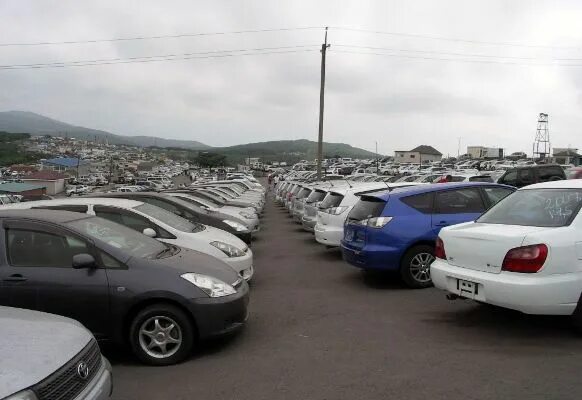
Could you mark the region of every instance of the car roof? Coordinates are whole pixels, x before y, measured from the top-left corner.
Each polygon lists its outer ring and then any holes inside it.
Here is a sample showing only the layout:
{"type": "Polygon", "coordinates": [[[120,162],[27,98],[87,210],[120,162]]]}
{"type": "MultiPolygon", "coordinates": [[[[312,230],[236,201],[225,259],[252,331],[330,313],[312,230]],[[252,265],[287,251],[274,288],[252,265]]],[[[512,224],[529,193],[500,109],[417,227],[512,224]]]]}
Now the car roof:
{"type": "Polygon", "coordinates": [[[529,185],[520,189],[520,190],[543,189],[582,189],[582,179],[570,179],[568,180],[560,180],[540,183],[529,185]]]}
{"type": "Polygon", "coordinates": [[[369,194],[368,196],[376,197],[385,200],[392,195],[406,195],[406,196],[410,195],[426,193],[449,189],[467,188],[474,187],[503,187],[514,190],[516,189],[510,186],[487,182],[453,182],[449,183],[443,183],[411,186],[398,188],[398,190],[394,190],[389,192],[385,191],[377,194],[369,194]]]}
{"type": "Polygon", "coordinates": [[[92,216],[75,212],[55,210],[41,210],[19,209],[8,209],[2,208],[0,211],[0,219],[7,218],[17,218],[50,222],[59,224],[87,218],[92,218],[92,216]]]}
{"type": "Polygon", "coordinates": [[[49,206],[72,205],[85,205],[96,204],[120,207],[121,208],[133,208],[143,204],[141,201],[131,200],[119,198],[97,197],[83,197],[79,198],[75,198],[57,199],[33,201],[11,204],[0,207],[0,210],[11,209],[31,209],[32,207],[49,206]]]}
{"type": "Polygon", "coordinates": [[[535,168],[553,167],[557,167],[560,168],[562,167],[558,164],[543,164],[529,165],[525,164],[519,165],[520,164],[516,165],[511,169],[516,169],[535,168]]]}

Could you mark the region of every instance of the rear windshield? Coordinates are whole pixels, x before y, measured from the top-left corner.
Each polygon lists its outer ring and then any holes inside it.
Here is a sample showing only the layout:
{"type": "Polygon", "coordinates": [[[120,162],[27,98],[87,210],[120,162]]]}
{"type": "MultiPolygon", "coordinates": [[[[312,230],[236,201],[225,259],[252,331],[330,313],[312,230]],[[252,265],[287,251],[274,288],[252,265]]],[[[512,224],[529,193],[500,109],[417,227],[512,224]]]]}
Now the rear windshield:
{"type": "Polygon", "coordinates": [[[312,189],[303,188],[297,195],[296,198],[300,199],[304,198],[308,196],[312,189]]]}
{"type": "Polygon", "coordinates": [[[361,221],[366,219],[380,216],[386,204],[384,200],[372,197],[362,197],[351,210],[348,216],[348,220],[355,221],[361,221]]]}
{"type": "Polygon", "coordinates": [[[530,190],[522,190],[514,193],[498,203],[477,220],[477,222],[484,223],[531,226],[548,227],[557,227],[569,225],[577,214],[582,204],[582,189],[534,189],[530,190]]]}
{"type": "Polygon", "coordinates": [[[311,203],[320,201],[325,197],[326,193],[327,192],[316,190],[315,190],[310,193],[306,200],[307,203],[311,203]]]}
{"type": "Polygon", "coordinates": [[[324,199],[320,204],[320,209],[325,209],[333,207],[337,207],[342,201],[344,197],[343,195],[336,193],[330,192],[324,199]]]}

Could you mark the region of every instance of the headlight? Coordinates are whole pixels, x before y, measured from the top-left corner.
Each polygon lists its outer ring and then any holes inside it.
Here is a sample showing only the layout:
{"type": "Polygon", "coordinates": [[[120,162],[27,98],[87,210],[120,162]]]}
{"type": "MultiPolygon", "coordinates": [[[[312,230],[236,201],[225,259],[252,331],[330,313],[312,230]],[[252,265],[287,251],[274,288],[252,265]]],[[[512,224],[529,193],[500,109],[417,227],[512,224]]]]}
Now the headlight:
{"type": "Polygon", "coordinates": [[[244,251],[236,247],[226,243],[218,241],[215,241],[210,243],[213,246],[217,248],[227,255],[229,257],[240,257],[245,255],[244,251]]]}
{"type": "Polygon", "coordinates": [[[349,208],[346,206],[341,206],[339,207],[333,207],[326,210],[325,211],[330,214],[335,215],[339,215],[341,214],[349,208]]]}
{"type": "Polygon", "coordinates": [[[209,276],[195,273],[187,273],[180,276],[196,286],[205,292],[208,296],[213,298],[226,296],[231,295],[236,293],[236,290],[230,285],[224,282],[219,279],[209,276]]]}
{"type": "Polygon", "coordinates": [[[247,227],[237,222],[230,220],[223,220],[224,223],[232,227],[233,228],[237,231],[243,231],[247,230],[247,227]]]}

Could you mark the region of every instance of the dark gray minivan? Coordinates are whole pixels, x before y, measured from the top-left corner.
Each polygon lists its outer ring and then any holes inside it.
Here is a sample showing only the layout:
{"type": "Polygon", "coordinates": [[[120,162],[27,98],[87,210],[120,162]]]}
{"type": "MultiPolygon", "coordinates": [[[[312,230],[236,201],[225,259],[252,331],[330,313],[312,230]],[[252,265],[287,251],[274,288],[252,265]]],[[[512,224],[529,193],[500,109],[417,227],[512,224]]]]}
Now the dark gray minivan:
{"type": "Polygon", "coordinates": [[[72,318],[82,323],[99,339],[108,339],[120,344],[129,344],[137,357],[143,362],[156,365],[166,365],[178,362],[187,357],[197,340],[234,331],[242,327],[246,321],[249,292],[247,283],[230,266],[215,258],[198,252],[163,243],[111,221],[78,213],[65,211],[31,210],[7,210],[0,213],[0,306],[10,306],[47,312],[72,318]]]}

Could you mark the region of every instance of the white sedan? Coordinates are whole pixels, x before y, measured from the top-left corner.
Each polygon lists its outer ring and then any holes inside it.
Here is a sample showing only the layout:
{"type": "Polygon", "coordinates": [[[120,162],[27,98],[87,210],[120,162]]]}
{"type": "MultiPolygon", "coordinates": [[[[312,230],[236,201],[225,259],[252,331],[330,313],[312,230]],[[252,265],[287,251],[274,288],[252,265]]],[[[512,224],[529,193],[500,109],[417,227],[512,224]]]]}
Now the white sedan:
{"type": "Polygon", "coordinates": [[[497,204],[475,221],[441,229],[435,252],[436,259],[431,266],[431,276],[435,286],[450,293],[449,298],[462,297],[531,314],[562,315],[573,315],[575,324],[582,329],[582,212],[582,180],[566,180],[530,185],[512,194],[497,204]]]}
{"type": "Polygon", "coordinates": [[[138,201],[116,198],[99,198],[58,199],[47,201],[33,201],[3,206],[3,209],[38,209],[61,210],[86,213],[107,219],[123,225],[166,243],[198,251],[215,257],[227,263],[246,280],[250,281],[254,273],[253,260],[253,253],[243,241],[228,232],[201,224],[195,224],[166,210],[156,206],[138,201]]]}

